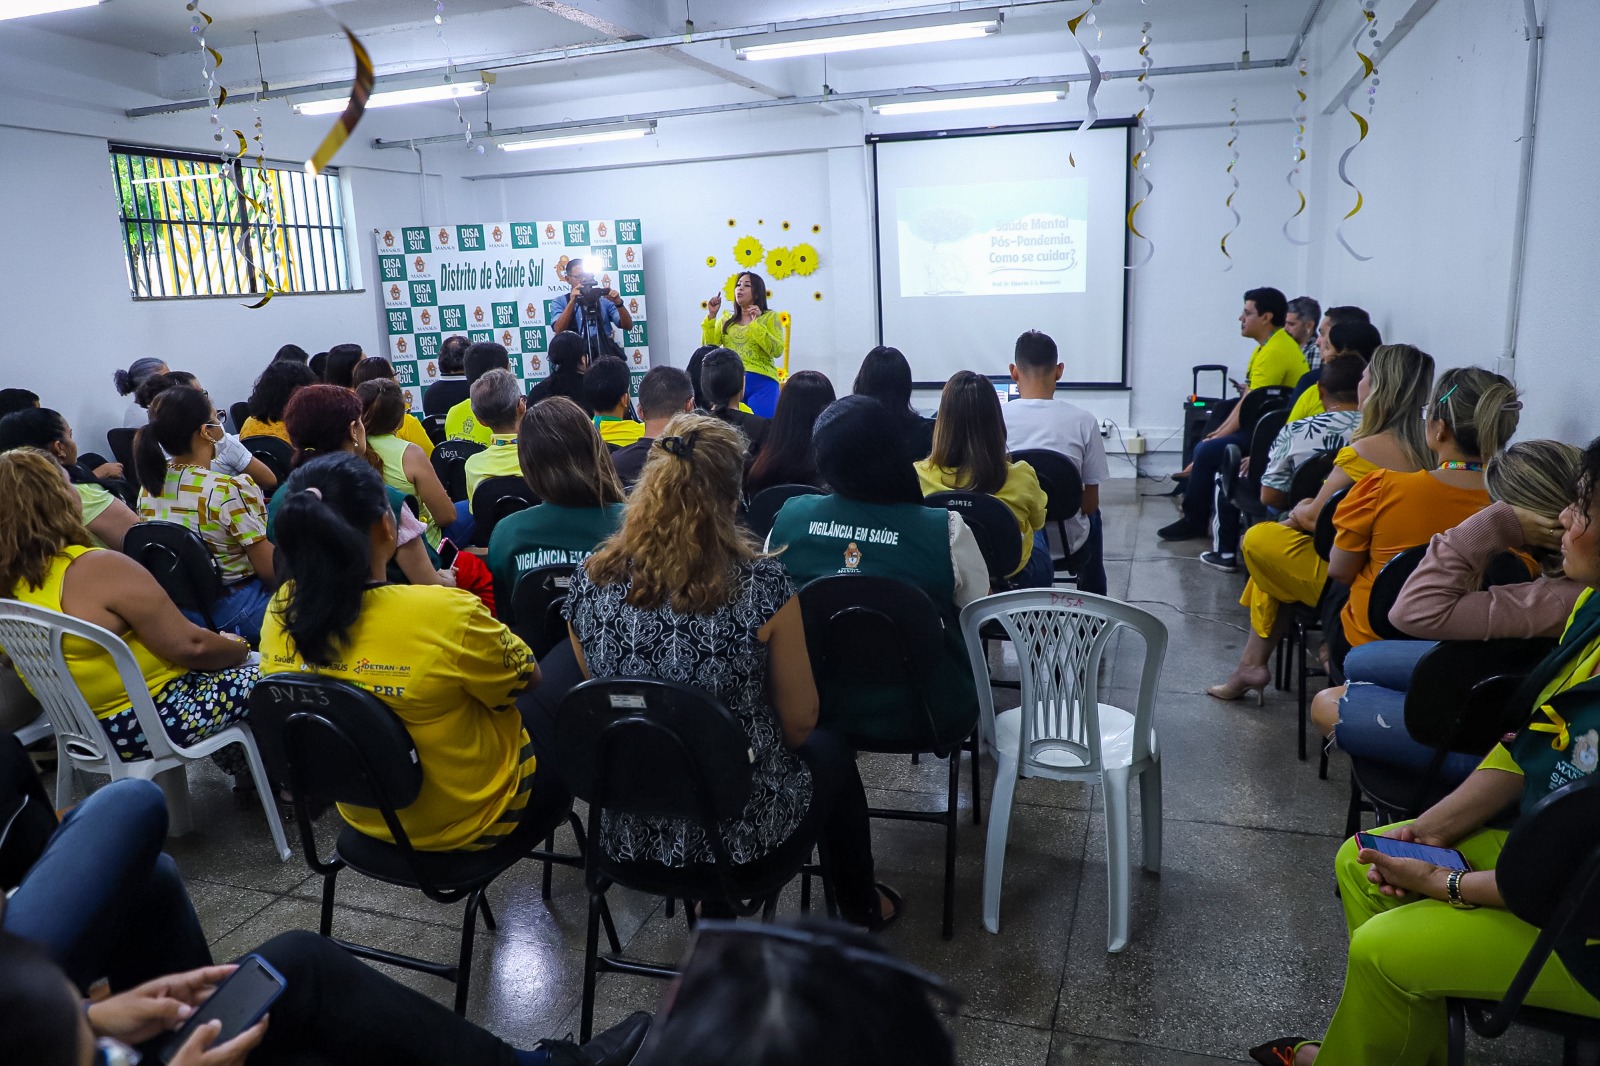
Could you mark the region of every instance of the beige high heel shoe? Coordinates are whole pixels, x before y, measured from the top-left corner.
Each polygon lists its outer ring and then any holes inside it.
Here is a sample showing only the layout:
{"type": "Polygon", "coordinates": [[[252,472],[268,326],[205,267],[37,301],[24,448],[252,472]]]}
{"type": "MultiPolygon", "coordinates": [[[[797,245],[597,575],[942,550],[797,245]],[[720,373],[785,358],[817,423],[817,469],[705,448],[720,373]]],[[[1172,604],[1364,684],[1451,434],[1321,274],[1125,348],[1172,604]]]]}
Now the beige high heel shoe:
{"type": "Polygon", "coordinates": [[[1246,679],[1237,671],[1224,683],[1211,686],[1206,690],[1208,695],[1219,700],[1230,701],[1240,700],[1252,692],[1256,694],[1258,706],[1264,706],[1264,692],[1271,679],[1270,671],[1264,669],[1260,680],[1246,679]]]}

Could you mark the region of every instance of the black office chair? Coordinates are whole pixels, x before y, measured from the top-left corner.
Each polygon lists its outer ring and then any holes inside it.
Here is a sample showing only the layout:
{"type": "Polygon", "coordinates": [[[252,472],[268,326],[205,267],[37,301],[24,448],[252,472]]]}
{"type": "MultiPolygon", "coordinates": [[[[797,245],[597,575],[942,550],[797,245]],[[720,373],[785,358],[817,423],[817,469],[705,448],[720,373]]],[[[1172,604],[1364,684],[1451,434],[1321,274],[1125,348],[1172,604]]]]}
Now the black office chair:
{"type": "Polygon", "coordinates": [[[446,414],[431,414],[421,419],[421,423],[425,432],[431,441],[436,447],[445,442],[446,428],[446,414]]]}
{"type": "Polygon", "coordinates": [[[1287,408],[1291,405],[1292,387],[1286,386],[1264,386],[1252,390],[1240,400],[1239,413],[1239,427],[1247,430],[1257,425],[1262,415],[1268,411],[1279,408],[1287,408]]]}
{"type": "Polygon", "coordinates": [[[770,533],[778,512],[789,499],[800,496],[825,494],[825,490],[815,486],[797,483],[787,483],[770,486],[756,493],[750,500],[743,513],[743,522],[759,539],[764,540],[770,533]]]}
{"type": "Polygon", "coordinates": [[[1084,488],[1079,470],[1071,458],[1061,453],[1045,449],[1027,449],[1010,454],[1011,462],[1027,462],[1033,470],[1046,497],[1046,520],[1055,526],[1063,555],[1052,559],[1054,574],[1070,574],[1066,556],[1069,542],[1065,523],[1080,513],[1084,488]]]}
{"type": "Polygon", "coordinates": [[[229,428],[230,432],[238,434],[245,422],[249,417],[249,407],[247,402],[241,401],[233,404],[228,408],[228,417],[231,424],[229,428]]]}
{"type": "Polygon", "coordinates": [[[513,841],[476,851],[418,851],[411,843],[399,814],[418,798],[427,771],[402,720],[374,695],[351,684],[310,674],[262,676],[251,693],[251,723],[271,778],[293,793],[304,855],[311,870],[323,878],[319,933],[331,939],[336,877],[346,867],[381,882],[417,890],[441,905],[466,901],[458,958],[454,963],[441,963],[336,939],[337,944],[358,956],[454,981],[456,1013],[466,1014],[476,920],[480,912],[487,928],[496,928],[485,890],[501,874],[525,858],[581,867],[581,856],[555,855],[529,845],[569,820],[583,850],[582,827],[569,807],[544,819],[538,828],[519,829],[513,841]],[[344,824],[329,857],[321,857],[311,820],[310,807],[341,803],[378,810],[394,842],[384,842],[344,824]]]}
{"type": "Polygon", "coordinates": [[[484,450],[485,446],[474,441],[462,440],[448,440],[436,446],[431,457],[432,466],[453,502],[459,502],[467,499],[465,463],[470,456],[484,450]]]}
{"type": "Polygon", "coordinates": [[[152,574],[178,607],[199,612],[208,629],[217,630],[211,607],[226,593],[220,568],[203,539],[192,529],[175,523],[158,521],[142,521],[130,527],[124,535],[122,550],[152,574]]]}
{"type": "Polygon", "coordinates": [[[942,812],[870,808],[871,817],[944,825],[946,835],[942,936],[949,940],[953,929],[960,765],[964,746],[972,755],[973,821],[981,821],[980,769],[976,733],[978,707],[974,701],[971,717],[940,731],[931,714],[926,686],[933,682],[946,644],[938,610],[923,591],[891,578],[859,575],[821,577],[806,584],[799,593],[807,644],[820,701],[819,725],[847,737],[858,751],[901,754],[930,754],[949,761],[947,804],[942,812]],[[869,722],[851,718],[846,708],[868,686],[876,693],[892,692],[898,714],[891,723],[876,713],[869,722]]]}
{"type": "Polygon", "coordinates": [[[108,445],[117,462],[123,465],[125,475],[129,481],[134,481],[134,440],[138,430],[120,427],[107,430],[107,439],[108,445]]]}
{"type": "Polygon", "coordinates": [[[961,515],[972,532],[990,572],[991,583],[998,589],[1008,587],[1008,579],[1021,565],[1021,530],[1014,513],[996,497],[981,493],[952,491],[932,494],[925,497],[925,505],[953,510],[961,515]]]}
{"type": "Polygon", "coordinates": [[[1254,425],[1247,448],[1231,445],[1226,449],[1224,461],[1219,469],[1220,495],[1218,506],[1233,506],[1244,518],[1243,526],[1268,517],[1270,513],[1261,500],[1261,480],[1273,442],[1286,423],[1287,409],[1282,406],[1266,410],[1254,425]],[[1245,456],[1251,456],[1248,473],[1240,476],[1239,469],[1245,456]]]}
{"type": "Polygon", "coordinates": [[[508,597],[502,598],[497,587],[496,604],[501,606],[501,617],[532,650],[537,658],[541,659],[568,637],[567,623],[562,613],[576,566],[571,564],[555,564],[536,568],[521,574],[508,597]]]}
{"type": "Polygon", "coordinates": [[[499,476],[485,479],[479,483],[472,497],[472,513],[474,517],[473,545],[486,548],[496,525],[504,518],[541,502],[521,476],[499,476]]]}
{"type": "MultiPolygon", "coordinates": [[[[1330,592],[1331,582],[1326,582],[1317,606],[1309,607],[1298,603],[1291,605],[1290,637],[1295,655],[1295,667],[1298,677],[1298,759],[1307,761],[1307,743],[1310,678],[1328,676],[1319,662],[1311,657],[1308,646],[1311,632],[1323,630],[1322,621],[1324,603],[1330,592]]],[[[1351,489],[1347,487],[1332,494],[1319,513],[1312,536],[1314,552],[1325,561],[1330,559],[1335,532],[1333,515],[1351,489]]],[[[1327,779],[1329,755],[1324,743],[1319,760],[1318,779],[1327,779]]]]}
{"type": "MultiPolygon", "coordinates": [[[[652,679],[613,678],[589,680],[569,691],[560,704],[556,740],[564,779],[577,797],[589,803],[589,845],[586,868],[589,907],[579,1041],[587,1041],[592,1033],[595,987],[599,972],[611,972],[670,979],[677,974],[671,966],[622,956],[614,941],[610,955],[599,952],[598,934],[607,892],[613,883],[655,896],[719,904],[744,917],[760,912],[770,920],[782,889],[801,871],[817,841],[802,832],[775,851],[741,869],[730,863],[718,823],[742,816],[753,784],[749,739],[734,715],[710,695],[690,686],[652,679]],[[670,867],[650,860],[621,861],[607,855],[600,836],[605,814],[682,819],[701,828],[715,861],[670,867]]],[[[695,908],[686,903],[684,916],[693,925],[695,908]]]]}
{"type": "Polygon", "coordinates": [[[1337,452],[1332,449],[1313,453],[1294,468],[1287,493],[1288,499],[1286,510],[1305,500],[1314,498],[1320,491],[1325,481],[1334,468],[1337,452]]]}
{"type": "Polygon", "coordinates": [[[1509,912],[1539,929],[1539,934],[1500,1001],[1451,998],[1446,1001],[1449,1020],[1448,1061],[1451,1066],[1464,1066],[1466,1028],[1491,1039],[1502,1035],[1513,1021],[1562,1036],[1564,1047],[1563,1063],[1600,1063],[1600,1019],[1525,1005],[1525,998],[1559,942],[1580,944],[1600,936],[1600,782],[1593,775],[1554,791],[1536,804],[1511,830],[1496,864],[1496,883],[1509,912]]]}
{"type": "Polygon", "coordinates": [[[241,438],[241,442],[253,457],[261,461],[275,477],[279,486],[286,482],[292,471],[293,450],[292,446],[278,437],[269,435],[258,435],[241,438]]]}
{"type": "Polygon", "coordinates": [[[1402,550],[1387,561],[1376,576],[1369,592],[1367,619],[1368,625],[1379,638],[1385,640],[1416,640],[1390,621],[1389,614],[1397,600],[1406,581],[1422,562],[1427,552],[1427,545],[1420,545],[1402,550]]]}

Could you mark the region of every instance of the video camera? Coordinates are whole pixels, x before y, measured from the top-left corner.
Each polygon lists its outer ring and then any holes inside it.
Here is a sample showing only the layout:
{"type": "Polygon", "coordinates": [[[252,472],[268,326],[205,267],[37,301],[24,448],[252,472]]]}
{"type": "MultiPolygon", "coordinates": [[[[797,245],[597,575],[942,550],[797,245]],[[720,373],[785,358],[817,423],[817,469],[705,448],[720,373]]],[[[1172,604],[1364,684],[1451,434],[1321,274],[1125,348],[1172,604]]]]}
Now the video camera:
{"type": "Polygon", "coordinates": [[[608,290],[598,284],[592,275],[584,274],[581,286],[577,289],[576,300],[580,305],[591,311],[598,311],[600,300],[608,290]]]}

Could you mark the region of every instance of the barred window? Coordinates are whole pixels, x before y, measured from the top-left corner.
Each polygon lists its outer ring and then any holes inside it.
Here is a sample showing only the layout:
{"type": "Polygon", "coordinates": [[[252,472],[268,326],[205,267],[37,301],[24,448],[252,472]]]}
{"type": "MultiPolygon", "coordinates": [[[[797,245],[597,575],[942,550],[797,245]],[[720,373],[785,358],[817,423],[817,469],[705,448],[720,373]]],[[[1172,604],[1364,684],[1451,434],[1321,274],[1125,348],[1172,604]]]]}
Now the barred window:
{"type": "Polygon", "coordinates": [[[137,299],[225,296],[352,291],[341,186],[335,169],[310,178],[301,167],[243,160],[224,162],[211,156],[112,144],[110,153],[132,298],[137,299]]]}

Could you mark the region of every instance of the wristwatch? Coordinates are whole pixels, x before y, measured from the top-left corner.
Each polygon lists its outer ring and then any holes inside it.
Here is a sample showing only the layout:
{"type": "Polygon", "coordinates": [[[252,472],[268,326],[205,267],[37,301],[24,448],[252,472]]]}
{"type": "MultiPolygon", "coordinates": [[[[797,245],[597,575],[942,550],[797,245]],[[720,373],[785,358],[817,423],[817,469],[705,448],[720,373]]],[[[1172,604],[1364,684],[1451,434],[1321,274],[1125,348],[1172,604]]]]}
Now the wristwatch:
{"type": "Polygon", "coordinates": [[[1451,870],[1446,879],[1447,902],[1454,908],[1467,910],[1476,909],[1477,905],[1466,902],[1463,898],[1460,891],[1460,881],[1465,871],[1459,870],[1451,870]]]}

